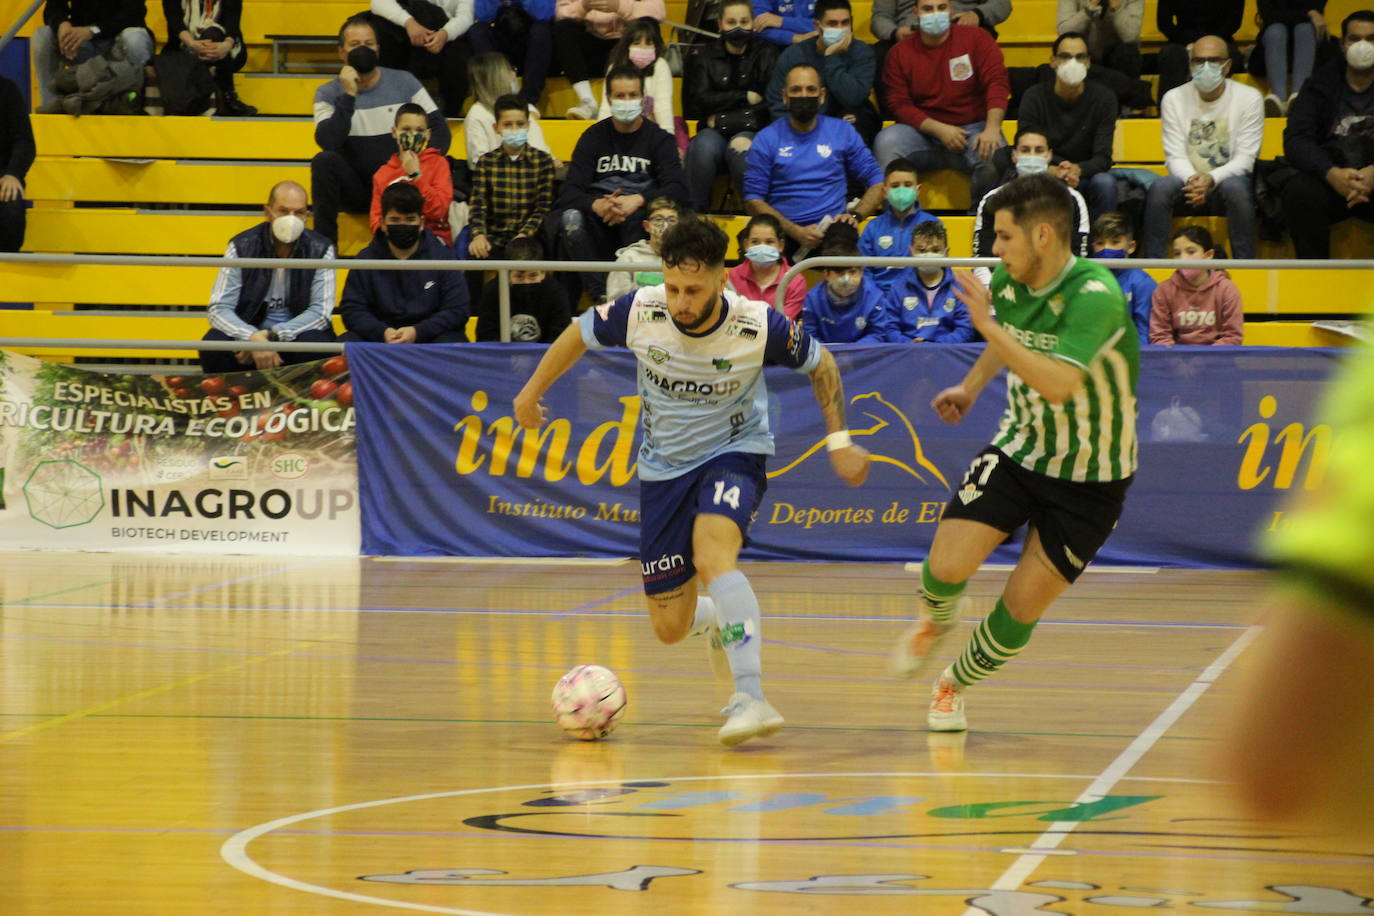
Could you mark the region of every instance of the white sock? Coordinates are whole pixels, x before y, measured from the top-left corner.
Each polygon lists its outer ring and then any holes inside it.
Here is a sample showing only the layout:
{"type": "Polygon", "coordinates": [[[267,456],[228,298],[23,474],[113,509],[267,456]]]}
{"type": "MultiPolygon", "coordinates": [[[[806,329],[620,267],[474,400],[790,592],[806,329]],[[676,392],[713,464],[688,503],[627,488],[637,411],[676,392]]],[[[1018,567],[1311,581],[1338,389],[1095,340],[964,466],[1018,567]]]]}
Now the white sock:
{"type": "Polygon", "coordinates": [[[696,636],[706,632],[711,625],[718,625],[718,613],[715,603],[710,597],[700,596],[697,601],[694,620],[688,635],[696,636]]]}
{"type": "Polygon", "coordinates": [[[594,109],[597,108],[597,103],[593,95],[590,82],[586,80],[582,80],[574,83],[572,87],[580,103],[589,106],[594,109]]]}

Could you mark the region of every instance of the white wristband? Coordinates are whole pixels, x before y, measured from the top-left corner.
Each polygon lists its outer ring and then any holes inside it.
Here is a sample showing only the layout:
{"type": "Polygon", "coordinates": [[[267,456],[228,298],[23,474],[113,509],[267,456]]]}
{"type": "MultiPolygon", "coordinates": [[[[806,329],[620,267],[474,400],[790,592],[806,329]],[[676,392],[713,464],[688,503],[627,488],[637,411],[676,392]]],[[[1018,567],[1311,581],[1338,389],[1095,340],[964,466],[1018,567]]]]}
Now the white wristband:
{"type": "Polygon", "coordinates": [[[828,434],[826,438],[826,446],[828,451],[834,451],[850,447],[853,443],[849,430],[843,430],[828,434]]]}

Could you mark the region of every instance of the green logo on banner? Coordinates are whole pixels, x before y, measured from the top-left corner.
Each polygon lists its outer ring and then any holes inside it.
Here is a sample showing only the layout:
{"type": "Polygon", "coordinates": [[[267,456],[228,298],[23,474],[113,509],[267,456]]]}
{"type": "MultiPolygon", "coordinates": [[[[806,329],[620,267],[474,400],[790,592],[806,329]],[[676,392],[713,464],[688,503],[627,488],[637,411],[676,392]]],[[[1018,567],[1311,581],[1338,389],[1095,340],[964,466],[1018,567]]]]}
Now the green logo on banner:
{"type": "Polygon", "coordinates": [[[92,523],[105,505],[101,476],[73,459],[40,461],[34,468],[22,488],[31,518],[57,530],[92,523]]]}

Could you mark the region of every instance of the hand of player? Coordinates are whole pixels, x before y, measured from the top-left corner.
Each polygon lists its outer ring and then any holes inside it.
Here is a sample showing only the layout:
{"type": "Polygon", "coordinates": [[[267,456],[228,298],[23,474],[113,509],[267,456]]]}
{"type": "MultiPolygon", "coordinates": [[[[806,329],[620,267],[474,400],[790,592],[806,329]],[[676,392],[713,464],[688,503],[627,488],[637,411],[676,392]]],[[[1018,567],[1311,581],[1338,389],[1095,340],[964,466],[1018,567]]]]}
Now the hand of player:
{"type": "Polygon", "coordinates": [[[847,447],[829,452],[830,460],[835,473],[847,484],[852,487],[857,487],[865,481],[870,467],[870,456],[868,451],[861,446],[853,444],[847,447]]]}
{"type": "Polygon", "coordinates": [[[983,161],[987,162],[1001,146],[1003,142],[1000,130],[992,127],[988,127],[974,137],[974,148],[983,161]]]}
{"type": "Polygon", "coordinates": [[[472,237],[469,246],[469,254],[475,258],[484,259],[488,257],[491,252],[492,248],[490,241],[485,235],[477,235],[472,237]]]}
{"type": "Polygon", "coordinates": [[[523,390],[515,398],[513,404],[513,415],[521,427],[528,429],[539,429],[547,418],[547,409],[543,404],[541,398],[528,394],[523,390]]]}
{"type": "Polygon", "coordinates": [[[22,183],[14,175],[4,175],[0,180],[0,201],[7,202],[19,200],[23,200],[24,196],[22,183]]]}
{"type": "Polygon", "coordinates": [[[449,41],[449,37],[446,31],[441,28],[430,33],[430,34],[424,45],[425,50],[432,54],[439,54],[444,48],[449,41]]]}
{"type": "Polygon", "coordinates": [[[340,83],[346,94],[353,96],[357,95],[359,87],[359,75],[354,67],[346,65],[340,69],[338,77],[340,83]]]}
{"type": "Polygon", "coordinates": [[[430,31],[413,18],[408,18],[404,27],[411,45],[415,47],[424,47],[431,34],[430,31]]]}
{"type": "Polygon", "coordinates": [[[956,268],[954,272],[956,283],[954,290],[956,296],[967,308],[973,325],[978,329],[992,321],[992,297],[990,291],[969,268],[956,268]]]}
{"type": "Polygon", "coordinates": [[[777,14],[769,12],[765,12],[755,16],[753,22],[753,27],[755,31],[760,31],[764,29],[781,27],[783,23],[782,18],[777,14]]]}
{"type": "Polygon", "coordinates": [[[944,389],[938,393],[931,403],[932,407],[943,422],[952,425],[958,425],[966,415],[975,400],[961,385],[944,389]]]}

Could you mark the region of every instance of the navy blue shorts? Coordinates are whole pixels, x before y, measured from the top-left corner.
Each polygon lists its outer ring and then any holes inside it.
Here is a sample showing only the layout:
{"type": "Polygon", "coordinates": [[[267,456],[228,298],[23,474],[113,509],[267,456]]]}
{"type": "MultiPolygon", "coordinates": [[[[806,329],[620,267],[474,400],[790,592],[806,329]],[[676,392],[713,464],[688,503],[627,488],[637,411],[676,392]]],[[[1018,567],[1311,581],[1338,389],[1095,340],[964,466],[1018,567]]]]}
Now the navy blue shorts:
{"type": "Polygon", "coordinates": [[[737,524],[745,540],[766,490],[765,455],[730,452],[723,454],[676,478],[658,481],[641,481],[641,518],[640,551],[644,588],[647,595],[660,594],[680,587],[695,576],[692,548],[694,521],[699,514],[725,515],[737,524]]]}

